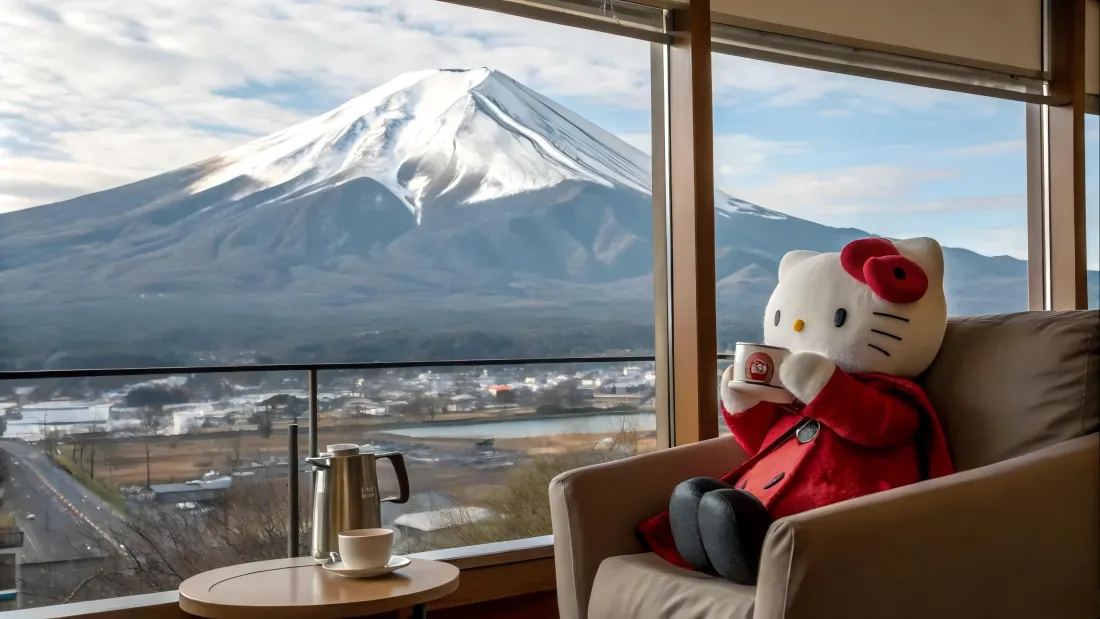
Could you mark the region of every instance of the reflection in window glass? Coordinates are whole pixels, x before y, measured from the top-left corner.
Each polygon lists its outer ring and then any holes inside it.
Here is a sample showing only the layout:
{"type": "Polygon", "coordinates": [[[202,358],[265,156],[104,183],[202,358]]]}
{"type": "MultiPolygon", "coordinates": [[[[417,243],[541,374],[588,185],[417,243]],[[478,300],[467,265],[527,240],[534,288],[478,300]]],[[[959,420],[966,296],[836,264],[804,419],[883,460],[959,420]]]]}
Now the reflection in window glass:
{"type": "Polygon", "coordinates": [[[1088,297],[1090,309],[1100,308],[1100,115],[1085,115],[1086,193],[1086,222],[1088,297]]]}
{"type": "Polygon", "coordinates": [[[649,195],[649,43],[427,0],[388,0],[358,10],[342,2],[195,5],[146,3],[115,12],[71,0],[55,8],[15,7],[17,27],[3,25],[4,132],[0,133],[0,342],[0,367],[123,367],[268,362],[521,358],[652,350],[652,214],[649,195]]]}
{"type": "Polygon", "coordinates": [[[947,296],[951,315],[974,315],[1027,310],[1025,104],[852,77],[717,54],[713,58],[715,149],[717,270],[719,350],[729,351],[736,340],[760,341],[763,310],[774,284],[779,260],[789,250],[837,251],[851,239],[873,235],[902,238],[924,236],[936,238],[945,247],[947,296]]]}

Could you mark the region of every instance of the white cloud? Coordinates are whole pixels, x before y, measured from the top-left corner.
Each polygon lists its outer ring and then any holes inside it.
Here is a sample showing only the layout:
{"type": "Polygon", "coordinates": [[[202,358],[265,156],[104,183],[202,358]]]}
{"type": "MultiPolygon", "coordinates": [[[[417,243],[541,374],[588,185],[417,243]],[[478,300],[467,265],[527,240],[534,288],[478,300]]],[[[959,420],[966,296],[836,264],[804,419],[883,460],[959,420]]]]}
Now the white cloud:
{"type": "MultiPolygon", "coordinates": [[[[165,0],[0,0],[0,39],[3,43],[0,83],[0,213],[110,187],[213,156],[234,145],[293,124],[310,115],[301,104],[315,112],[326,110],[403,72],[427,68],[491,66],[547,95],[617,108],[646,108],[650,99],[649,43],[525,19],[433,0],[234,0],[230,2],[184,2],[165,0]],[[263,96],[240,97],[249,87],[263,96]]],[[[722,106],[750,94],[775,107],[815,103],[826,97],[839,96],[845,107],[829,106],[822,114],[926,108],[960,99],[963,95],[843,76],[727,56],[714,57],[715,101],[722,106]]],[[[743,136],[718,136],[719,177],[734,178],[757,171],[765,161],[798,148],[798,144],[770,143],[743,136]]],[[[645,145],[634,136],[624,137],[638,147],[645,145]]]]}
{"type": "Polygon", "coordinates": [[[729,190],[731,194],[778,211],[810,219],[823,216],[889,211],[893,207],[901,207],[912,202],[899,202],[898,196],[912,195],[913,189],[921,183],[951,178],[956,175],[952,170],[915,168],[886,164],[879,164],[809,172],[773,175],[765,183],[740,187],[732,185],[729,190]]]}
{"type": "Polygon", "coordinates": [[[968,157],[978,157],[1004,154],[1017,152],[1023,150],[1026,146],[1026,140],[1022,139],[1018,139],[963,147],[947,150],[946,154],[951,156],[968,157]]]}
{"type": "Polygon", "coordinates": [[[648,133],[621,133],[616,135],[625,142],[648,155],[652,153],[652,135],[648,133]]]}
{"type": "Polygon", "coordinates": [[[760,173],[766,168],[766,164],[778,156],[800,154],[807,151],[809,145],[804,142],[793,142],[761,140],[750,135],[739,134],[717,135],[714,139],[714,155],[717,166],[717,183],[722,184],[732,178],[744,177],[760,173]]]}
{"type": "Polygon", "coordinates": [[[832,95],[838,95],[845,107],[829,106],[819,113],[825,116],[842,114],[846,110],[856,109],[861,112],[884,113],[892,109],[917,110],[929,109],[937,105],[973,101],[972,95],[851,76],[798,67],[775,64],[757,60],[715,53],[712,63],[712,78],[716,105],[729,105],[737,103],[743,92],[765,97],[766,105],[791,106],[820,101],[832,95]]]}
{"type": "Polygon", "coordinates": [[[967,211],[999,211],[1022,212],[1026,207],[1026,194],[997,194],[990,195],[956,196],[937,200],[910,202],[905,202],[898,204],[869,204],[854,212],[869,213],[893,213],[897,214],[926,213],[957,213],[967,211]]]}
{"type": "Polygon", "coordinates": [[[938,230],[935,238],[942,245],[950,247],[961,247],[988,256],[998,256],[1005,255],[1024,260],[1027,260],[1027,232],[1026,227],[1002,227],[953,229],[947,226],[938,230]]]}
{"type": "Polygon", "coordinates": [[[110,187],[213,156],[234,145],[293,124],[311,115],[279,98],[292,96],[321,111],[358,95],[402,72],[427,68],[492,66],[552,97],[575,97],[622,107],[649,105],[648,43],[427,0],[324,0],[316,3],[250,0],[216,3],[108,0],[0,0],[0,37],[6,57],[0,69],[0,158],[0,213],[110,187]],[[258,85],[269,88],[266,96],[251,98],[233,96],[258,85]]]}
{"type": "MultiPolygon", "coordinates": [[[[714,150],[717,184],[721,185],[725,181],[731,178],[742,177],[760,173],[765,170],[766,164],[772,161],[778,156],[800,154],[808,151],[808,144],[804,142],[776,141],[763,140],[746,134],[721,134],[714,136],[714,150]]],[[[625,133],[616,136],[645,153],[650,155],[652,148],[652,139],[649,133],[625,133]]]]}

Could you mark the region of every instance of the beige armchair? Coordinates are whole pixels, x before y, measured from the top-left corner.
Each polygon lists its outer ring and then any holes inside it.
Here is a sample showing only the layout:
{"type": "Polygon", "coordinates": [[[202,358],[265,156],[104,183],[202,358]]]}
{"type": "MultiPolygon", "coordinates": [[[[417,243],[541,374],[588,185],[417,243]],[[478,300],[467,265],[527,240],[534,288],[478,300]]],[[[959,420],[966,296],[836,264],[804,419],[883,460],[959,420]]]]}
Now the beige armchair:
{"type": "Polygon", "coordinates": [[[564,619],[754,617],[758,619],[899,618],[1095,618],[1100,616],[1100,420],[1100,312],[1041,312],[952,320],[940,356],[922,381],[942,420],[959,473],[780,519],[768,533],[757,586],[747,587],[672,566],[644,549],[633,532],[637,522],[666,508],[671,489],[685,478],[725,474],[745,457],[734,439],[727,437],[567,472],[554,479],[550,485],[560,617],[564,619]]]}

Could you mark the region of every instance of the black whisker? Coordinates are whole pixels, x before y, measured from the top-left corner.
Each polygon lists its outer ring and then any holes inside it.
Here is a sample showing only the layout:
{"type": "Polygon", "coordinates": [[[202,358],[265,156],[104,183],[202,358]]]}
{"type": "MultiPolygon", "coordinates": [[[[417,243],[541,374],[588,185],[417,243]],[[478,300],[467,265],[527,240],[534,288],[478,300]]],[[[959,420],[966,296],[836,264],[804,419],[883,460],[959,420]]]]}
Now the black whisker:
{"type": "Polygon", "coordinates": [[[886,317],[906,322],[910,322],[911,321],[907,318],[887,313],[879,312],[873,312],[874,315],[886,317]]]}
{"type": "Polygon", "coordinates": [[[894,339],[898,341],[902,341],[902,338],[894,334],[876,329],[871,329],[872,332],[880,334],[894,339]]]}
{"type": "Polygon", "coordinates": [[[870,347],[875,349],[885,355],[889,357],[890,353],[884,349],[877,346],[873,344],[868,344],[870,347]]]}

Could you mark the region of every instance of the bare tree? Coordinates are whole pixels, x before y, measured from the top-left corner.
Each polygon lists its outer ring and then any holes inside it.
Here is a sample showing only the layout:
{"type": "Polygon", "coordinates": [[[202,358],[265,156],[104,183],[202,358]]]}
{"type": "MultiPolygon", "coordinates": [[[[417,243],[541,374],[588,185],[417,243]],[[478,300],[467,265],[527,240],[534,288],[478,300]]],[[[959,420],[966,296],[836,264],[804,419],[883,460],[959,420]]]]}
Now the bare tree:
{"type": "MultiPolygon", "coordinates": [[[[34,598],[36,605],[88,600],[173,590],[186,578],[205,571],[235,564],[284,557],[287,533],[287,491],[285,480],[255,480],[234,483],[230,490],[209,505],[189,512],[177,510],[171,505],[152,504],[133,510],[129,518],[112,528],[110,534],[114,543],[101,539],[87,540],[106,556],[85,571],[60,572],[24,585],[25,592],[34,598]]],[[[302,522],[299,539],[308,540],[309,522],[302,522]]]]}
{"type": "Polygon", "coordinates": [[[150,438],[158,435],[161,422],[162,412],[163,410],[161,406],[146,406],[141,408],[140,417],[140,427],[145,435],[144,442],[145,467],[146,471],[146,488],[150,487],[151,481],[150,456],[150,438]]]}
{"type": "Polygon", "coordinates": [[[552,533],[548,492],[550,481],[560,473],[580,467],[637,455],[641,437],[635,421],[624,418],[620,423],[620,429],[602,449],[536,455],[527,462],[510,472],[504,484],[493,488],[483,496],[469,495],[462,497],[468,507],[444,511],[442,529],[447,531],[446,537],[430,540],[430,549],[448,546],[471,545],[546,535],[552,533]],[[491,517],[486,520],[479,517],[483,512],[475,511],[471,507],[487,509],[491,517]]]}

